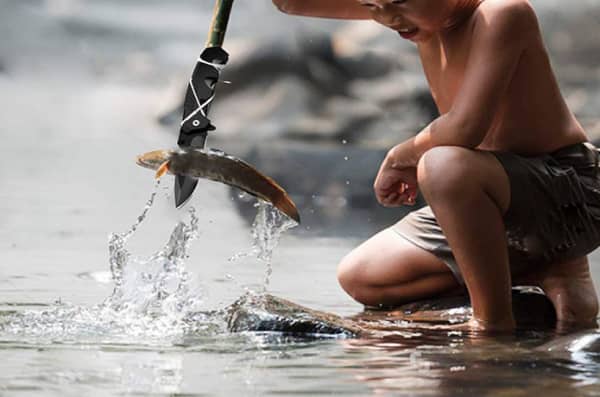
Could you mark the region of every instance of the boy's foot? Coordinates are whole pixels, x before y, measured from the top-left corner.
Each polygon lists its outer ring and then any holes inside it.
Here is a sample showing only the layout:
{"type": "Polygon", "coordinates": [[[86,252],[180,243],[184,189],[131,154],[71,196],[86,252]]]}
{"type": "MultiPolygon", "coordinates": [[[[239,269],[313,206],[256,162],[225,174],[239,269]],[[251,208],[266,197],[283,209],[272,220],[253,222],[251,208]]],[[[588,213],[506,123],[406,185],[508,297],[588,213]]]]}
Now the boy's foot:
{"type": "Polygon", "coordinates": [[[540,287],[552,302],[555,308],[559,330],[597,326],[598,300],[589,269],[589,265],[586,256],[575,260],[563,263],[553,264],[537,274],[527,277],[528,281],[540,287]]]}

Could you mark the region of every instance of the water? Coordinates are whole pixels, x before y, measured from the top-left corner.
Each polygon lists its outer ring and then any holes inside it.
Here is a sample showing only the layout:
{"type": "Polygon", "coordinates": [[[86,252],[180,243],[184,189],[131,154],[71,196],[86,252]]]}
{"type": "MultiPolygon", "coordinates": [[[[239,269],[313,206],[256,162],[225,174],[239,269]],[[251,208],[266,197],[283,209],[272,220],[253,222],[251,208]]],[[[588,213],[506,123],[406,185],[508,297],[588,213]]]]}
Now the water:
{"type": "MultiPolygon", "coordinates": [[[[0,313],[0,351],[5,358],[0,383],[3,395],[35,395],[44,389],[44,395],[64,394],[105,395],[121,394],[160,395],[184,394],[195,395],[320,395],[337,394],[363,396],[371,394],[420,396],[483,395],[502,393],[524,395],[543,390],[550,395],[597,395],[600,391],[600,352],[587,349],[590,339],[599,339],[597,332],[581,333],[565,347],[551,331],[522,331],[515,336],[492,338],[460,331],[444,330],[404,322],[376,337],[317,339],[265,332],[230,333],[227,329],[227,313],[231,310],[247,310],[265,316],[270,316],[260,302],[269,285],[274,251],[284,232],[296,224],[264,202],[256,203],[257,213],[252,226],[252,248],[233,259],[254,257],[267,268],[261,288],[239,292],[253,295],[238,306],[203,310],[205,291],[194,284],[188,267],[191,260],[190,249],[201,233],[202,220],[193,206],[188,207],[186,219],[176,223],[164,247],[148,256],[134,256],[128,244],[149,216],[159,190],[158,182],[136,222],[124,232],[111,234],[108,243],[112,293],[100,303],[88,306],[60,301],[43,308],[20,308],[16,305],[0,313]]],[[[465,320],[463,310],[453,310],[446,313],[448,323],[465,320]]]]}

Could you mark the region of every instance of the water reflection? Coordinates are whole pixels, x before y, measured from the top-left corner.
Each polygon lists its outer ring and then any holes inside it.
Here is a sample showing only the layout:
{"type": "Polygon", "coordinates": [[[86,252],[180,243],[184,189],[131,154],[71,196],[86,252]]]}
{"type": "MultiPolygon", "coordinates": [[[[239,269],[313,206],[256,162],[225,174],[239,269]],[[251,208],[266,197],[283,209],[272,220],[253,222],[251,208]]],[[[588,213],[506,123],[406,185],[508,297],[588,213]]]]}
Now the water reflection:
{"type": "Polygon", "coordinates": [[[426,331],[417,337],[411,338],[393,336],[380,339],[345,340],[341,342],[347,351],[347,357],[336,359],[335,365],[350,371],[356,381],[366,383],[374,395],[387,394],[391,392],[412,395],[450,396],[455,395],[475,395],[479,396],[494,395],[525,396],[545,390],[554,395],[581,395],[598,387],[600,366],[597,355],[593,361],[574,353],[567,357],[558,357],[540,348],[553,334],[524,333],[515,337],[497,338],[468,335],[449,335],[445,333],[426,331]]]}
{"type": "Polygon", "coordinates": [[[154,352],[143,354],[144,359],[140,361],[138,357],[130,356],[120,365],[120,381],[127,393],[176,393],[180,392],[184,375],[183,371],[184,363],[183,365],[184,357],[180,354],[163,354],[154,352]]]}

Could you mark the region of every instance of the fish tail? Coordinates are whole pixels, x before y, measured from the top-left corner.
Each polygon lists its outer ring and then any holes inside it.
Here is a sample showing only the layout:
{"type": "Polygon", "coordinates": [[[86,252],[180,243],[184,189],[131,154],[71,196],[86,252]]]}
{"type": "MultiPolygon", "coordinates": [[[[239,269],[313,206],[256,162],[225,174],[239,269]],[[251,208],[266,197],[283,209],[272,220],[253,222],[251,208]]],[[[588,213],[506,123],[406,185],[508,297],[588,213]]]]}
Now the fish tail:
{"type": "Polygon", "coordinates": [[[296,206],[289,196],[284,192],[273,202],[276,208],[277,208],[295,221],[300,223],[300,217],[296,206]]]}

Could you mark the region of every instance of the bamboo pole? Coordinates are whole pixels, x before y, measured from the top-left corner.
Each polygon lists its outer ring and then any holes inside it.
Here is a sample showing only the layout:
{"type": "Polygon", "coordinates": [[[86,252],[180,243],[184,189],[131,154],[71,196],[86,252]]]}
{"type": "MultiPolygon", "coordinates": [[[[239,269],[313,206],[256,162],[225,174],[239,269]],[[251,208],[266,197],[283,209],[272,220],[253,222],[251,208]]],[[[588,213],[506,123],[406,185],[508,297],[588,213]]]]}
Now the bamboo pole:
{"type": "Polygon", "coordinates": [[[228,23],[233,3],[234,0],[216,0],[212,20],[206,45],[206,47],[221,47],[224,41],[228,23]]]}

